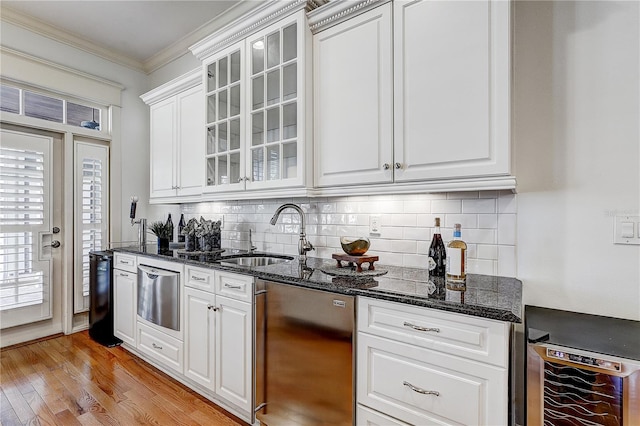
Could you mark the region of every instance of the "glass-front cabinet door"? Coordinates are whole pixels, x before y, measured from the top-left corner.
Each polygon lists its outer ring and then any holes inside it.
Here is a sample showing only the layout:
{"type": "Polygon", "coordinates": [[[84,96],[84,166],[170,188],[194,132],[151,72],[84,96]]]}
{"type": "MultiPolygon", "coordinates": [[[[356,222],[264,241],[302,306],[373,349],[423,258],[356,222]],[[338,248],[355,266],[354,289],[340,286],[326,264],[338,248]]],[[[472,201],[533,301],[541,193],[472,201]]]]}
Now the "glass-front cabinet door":
{"type": "Polygon", "coordinates": [[[245,186],[244,180],[245,176],[243,159],[244,121],[244,82],[244,43],[242,42],[221,51],[204,64],[205,70],[204,82],[206,90],[206,127],[207,133],[205,163],[206,173],[205,192],[232,190],[243,190],[245,186]]]}
{"type": "Polygon", "coordinates": [[[302,168],[304,155],[304,119],[303,91],[304,85],[304,54],[305,34],[303,30],[303,14],[298,13],[246,39],[248,84],[247,91],[247,121],[246,126],[248,149],[245,164],[247,172],[247,189],[253,189],[299,185],[303,183],[303,172],[302,168]]]}

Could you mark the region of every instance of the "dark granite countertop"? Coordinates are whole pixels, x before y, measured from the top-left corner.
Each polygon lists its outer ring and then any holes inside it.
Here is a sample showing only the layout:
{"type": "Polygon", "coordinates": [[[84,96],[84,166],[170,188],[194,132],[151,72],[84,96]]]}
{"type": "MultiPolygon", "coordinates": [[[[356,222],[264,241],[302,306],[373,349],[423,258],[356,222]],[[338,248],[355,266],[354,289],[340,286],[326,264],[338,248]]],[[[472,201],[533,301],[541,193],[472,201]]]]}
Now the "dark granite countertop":
{"type": "MultiPolygon", "coordinates": [[[[389,271],[382,276],[368,277],[333,276],[321,271],[335,268],[336,260],[307,257],[306,263],[300,263],[297,256],[290,256],[292,260],[265,266],[243,266],[220,262],[220,260],[230,256],[241,256],[248,252],[228,249],[221,254],[191,254],[179,250],[158,252],[156,245],[148,245],[144,251],[137,246],[117,248],[112,250],[204,267],[251,275],[261,279],[351,295],[365,296],[380,299],[503,321],[518,323],[522,322],[522,282],[514,278],[469,274],[465,291],[447,289],[443,279],[433,278],[429,282],[428,271],[424,269],[391,266],[375,263],[376,271],[389,271]]],[[[257,251],[254,255],[266,255],[257,251]]]]}

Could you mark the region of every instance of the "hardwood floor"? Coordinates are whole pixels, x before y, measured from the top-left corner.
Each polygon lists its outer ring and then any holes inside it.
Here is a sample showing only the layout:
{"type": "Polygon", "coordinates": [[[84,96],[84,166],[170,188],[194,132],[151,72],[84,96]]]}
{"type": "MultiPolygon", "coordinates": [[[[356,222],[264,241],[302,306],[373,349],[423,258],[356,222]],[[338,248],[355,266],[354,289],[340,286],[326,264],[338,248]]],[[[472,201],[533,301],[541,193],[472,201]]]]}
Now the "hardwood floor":
{"type": "Polygon", "coordinates": [[[90,339],[86,331],[4,350],[0,354],[0,424],[4,426],[17,425],[140,425],[144,424],[163,425],[192,425],[237,426],[246,424],[135,356],[120,347],[108,348],[101,346],[90,339]]]}

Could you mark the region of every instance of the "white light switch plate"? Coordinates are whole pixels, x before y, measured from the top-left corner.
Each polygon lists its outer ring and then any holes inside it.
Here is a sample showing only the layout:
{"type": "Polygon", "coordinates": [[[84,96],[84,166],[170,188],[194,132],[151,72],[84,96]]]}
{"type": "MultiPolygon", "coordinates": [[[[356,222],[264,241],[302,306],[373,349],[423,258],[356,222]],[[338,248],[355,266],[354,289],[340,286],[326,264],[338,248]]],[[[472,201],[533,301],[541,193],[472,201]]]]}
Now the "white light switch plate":
{"type": "Polygon", "coordinates": [[[614,244],[636,245],[640,245],[640,216],[633,216],[621,215],[619,216],[615,216],[614,229],[614,244]]]}

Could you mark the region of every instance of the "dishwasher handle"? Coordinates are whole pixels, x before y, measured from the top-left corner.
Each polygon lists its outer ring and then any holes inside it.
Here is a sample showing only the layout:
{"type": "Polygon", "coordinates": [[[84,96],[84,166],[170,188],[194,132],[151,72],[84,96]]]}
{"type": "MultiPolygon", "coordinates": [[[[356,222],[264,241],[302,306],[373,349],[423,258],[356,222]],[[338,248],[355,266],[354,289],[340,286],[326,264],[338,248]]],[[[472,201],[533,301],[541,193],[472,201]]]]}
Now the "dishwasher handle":
{"type": "Polygon", "coordinates": [[[179,275],[179,272],[167,270],[159,268],[152,267],[145,265],[138,265],[138,269],[147,275],[150,279],[154,280],[160,277],[167,277],[172,276],[179,275]]]}

